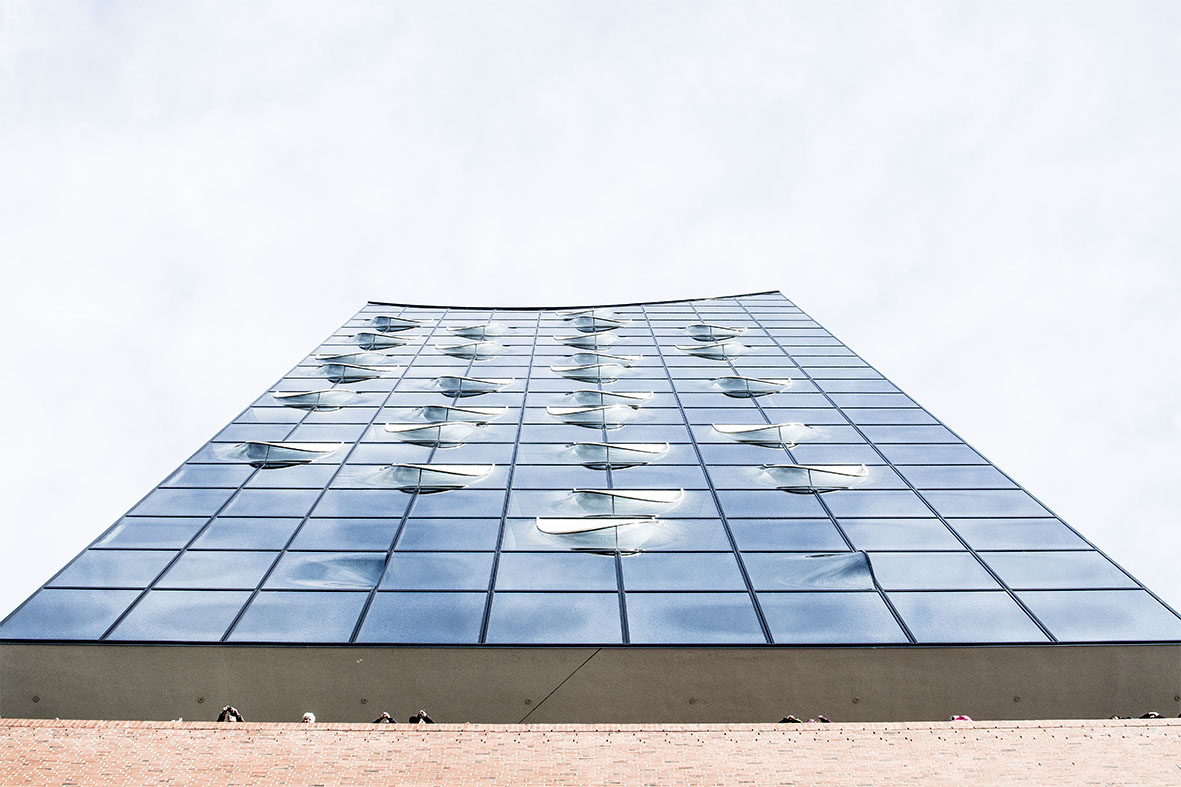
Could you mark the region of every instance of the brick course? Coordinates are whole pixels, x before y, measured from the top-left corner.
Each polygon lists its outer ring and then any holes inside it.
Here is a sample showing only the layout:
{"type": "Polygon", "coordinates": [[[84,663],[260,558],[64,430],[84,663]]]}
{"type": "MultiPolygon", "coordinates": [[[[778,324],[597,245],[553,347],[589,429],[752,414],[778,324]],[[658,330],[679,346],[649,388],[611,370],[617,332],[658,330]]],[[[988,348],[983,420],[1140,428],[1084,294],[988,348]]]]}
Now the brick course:
{"type": "Polygon", "coordinates": [[[0,719],[0,784],[5,785],[330,785],[360,784],[429,785],[716,785],[858,785],[987,783],[991,785],[1181,784],[1181,720],[1125,720],[820,724],[616,725],[438,725],[304,724],[0,719]]]}

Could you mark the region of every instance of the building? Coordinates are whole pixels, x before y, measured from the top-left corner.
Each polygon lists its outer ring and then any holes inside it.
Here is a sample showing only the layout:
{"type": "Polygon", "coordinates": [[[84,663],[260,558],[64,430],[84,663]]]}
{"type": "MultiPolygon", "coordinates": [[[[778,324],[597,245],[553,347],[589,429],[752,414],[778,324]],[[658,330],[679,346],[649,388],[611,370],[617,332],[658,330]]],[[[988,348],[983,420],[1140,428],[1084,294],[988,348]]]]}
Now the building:
{"type": "Polygon", "coordinates": [[[789,712],[862,720],[944,718],[959,711],[986,718],[1096,717],[1131,708],[1177,709],[1181,691],[1181,618],[1068,525],[780,294],[772,292],[722,298],[566,309],[492,309],[368,303],[0,624],[1,715],[163,719],[209,717],[230,701],[253,719],[293,719],[310,707],[324,720],[364,721],[376,707],[406,715],[420,706],[453,721],[772,721],[789,712]]]}

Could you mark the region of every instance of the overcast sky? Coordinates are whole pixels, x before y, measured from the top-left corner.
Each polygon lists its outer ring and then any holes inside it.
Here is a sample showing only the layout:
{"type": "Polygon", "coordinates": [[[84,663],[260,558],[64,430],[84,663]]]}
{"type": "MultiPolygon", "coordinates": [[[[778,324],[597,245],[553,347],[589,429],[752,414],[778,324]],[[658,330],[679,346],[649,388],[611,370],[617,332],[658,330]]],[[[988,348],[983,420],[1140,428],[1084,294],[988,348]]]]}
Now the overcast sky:
{"type": "Polygon", "coordinates": [[[14,607],[368,299],[434,303],[527,305],[663,299],[779,289],[1176,607],[1181,605],[1177,343],[1181,328],[1181,7],[1177,2],[659,2],[87,3],[4,0],[0,4],[0,324],[10,346],[0,372],[9,400],[1,457],[5,507],[0,527],[0,616],[14,607]]]}

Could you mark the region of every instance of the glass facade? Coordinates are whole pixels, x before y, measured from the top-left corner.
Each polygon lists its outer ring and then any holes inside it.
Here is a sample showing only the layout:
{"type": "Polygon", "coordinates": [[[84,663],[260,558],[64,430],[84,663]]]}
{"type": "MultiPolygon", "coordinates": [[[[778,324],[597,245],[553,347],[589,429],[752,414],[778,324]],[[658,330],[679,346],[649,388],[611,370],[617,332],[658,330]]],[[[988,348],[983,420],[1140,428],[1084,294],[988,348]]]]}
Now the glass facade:
{"type": "Polygon", "coordinates": [[[4,640],[469,645],[806,645],[1136,642],[1181,641],[1181,619],[1092,545],[783,296],[768,294],[575,310],[498,310],[369,304],[263,394],[2,623],[4,640]]]}

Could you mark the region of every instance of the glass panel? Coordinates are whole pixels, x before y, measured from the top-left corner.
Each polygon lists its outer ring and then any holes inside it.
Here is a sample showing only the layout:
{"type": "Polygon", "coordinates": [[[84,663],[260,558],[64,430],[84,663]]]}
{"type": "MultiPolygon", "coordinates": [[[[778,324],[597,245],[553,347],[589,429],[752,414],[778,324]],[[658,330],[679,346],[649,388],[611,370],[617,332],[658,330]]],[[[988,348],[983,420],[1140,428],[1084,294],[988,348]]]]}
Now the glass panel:
{"type": "Polygon", "coordinates": [[[116,526],[96,543],[94,547],[118,547],[123,548],[134,547],[144,549],[179,549],[185,546],[208,520],[204,518],[142,518],[128,517],[120,520],[116,526]]]}
{"type": "Polygon", "coordinates": [[[496,583],[497,590],[617,590],[616,566],[614,555],[586,554],[504,553],[498,563],[496,583]]]}
{"type": "Polygon", "coordinates": [[[733,520],[728,521],[739,550],[748,551],[768,550],[773,551],[842,551],[848,548],[832,521],[825,519],[772,520],[733,520]]]}
{"type": "Polygon", "coordinates": [[[399,518],[405,513],[412,496],[396,490],[348,490],[328,489],[315,507],[313,514],[317,517],[374,517],[399,518]]]}
{"type": "Polygon", "coordinates": [[[162,588],[249,589],[257,587],[277,556],[278,552],[222,551],[190,551],[183,554],[155,586],[162,588]]]}
{"type": "Polygon", "coordinates": [[[228,516],[271,516],[300,517],[305,516],[320,494],[320,491],[302,490],[270,490],[248,489],[240,492],[225,508],[223,513],[228,516]]]}
{"type": "Polygon", "coordinates": [[[758,553],[744,555],[744,562],[754,588],[762,590],[856,590],[875,589],[867,555],[859,553],[819,554],[813,555],[758,553]]]}
{"type": "Polygon", "coordinates": [[[478,642],[484,612],[486,593],[474,593],[384,592],[377,592],[357,638],[356,642],[431,644],[474,644],[478,642]]]}
{"type": "Polygon", "coordinates": [[[850,491],[836,492],[825,495],[824,500],[835,517],[930,517],[932,511],[911,491],[850,491]]]}
{"type": "Polygon", "coordinates": [[[387,551],[391,546],[400,524],[399,519],[311,519],[305,523],[290,546],[294,550],[356,550],[387,551]]]}
{"type": "Polygon", "coordinates": [[[968,446],[963,444],[921,445],[903,445],[896,444],[877,446],[884,456],[894,465],[919,464],[987,464],[986,460],[968,446]]]}
{"type": "Polygon", "coordinates": [[[1135,582],[1100,553],[1092,551],[1068,552],[985,552],[979,554],[1010,588],[1065,588],[1080,589],[1138,587],[1135,582]]]}
{"type": "Polygon", "coordinates": [[[229,464],[217,465],[185,464],[160,486],[175,487],[212,487],[236,488],[254,472],[253,468],[245,465],[233,465],[229,464]]]}
{"type": "Polygon", "coordinates": [[[826,516],[815,495],[805,494],[791,494],[775,490],[761,491],[728,491],[724,490],[716,493],[724,513],[728,517],[751,517],[774,518],[802,517],[813,518],[826,516]]]}
{"type": "Polygon", "coordinates": [[[382,574],[385,563],[385,553],[297,552],[289,552],[281,558],[265,584],[268,589],[281,588],[370,588],[376,585],[382,574]]]}
{"type": "Polygon", "coordinates": [[[107,639],[110,640],[214,642],[219,641],[251,594],[245,591],[178,591],[154,590],[147,593],[107,639]]]}
{"type": "Polygon", "coordinates": [[[494,519],[470,520],[454,519],[411,519],[407,520],[398,541],[397,549],[402,550],[469,550],[490,551],[495,549],[499,531],[499,521],[494,519]]]}
{"type": "Polygon", "coordinates": [[[843,593],[758,593],[758,599],[776,644],[814,644],[831,643],[850,644],[873,643],[904,643],[908,640],[880,595],[875,592],[847,592],[843,593]]]}
{"type": "Polygon", "coordinates": [[[874,573],[881,586],[886,589],[997,589],[999,585],[970,553],[962,552],[884,553],[878,552],[872,554],[870,558],[874,573]]]}
{"type": "Polygon", "coordinates": [[[496,644],[619,644],[622,640],[618,593],[506,593],[498,592],[493,596],[486,642],[496,644]]]}
{"type": "Polygon", "coordinates": [[[1148,593],[1141,590],[1114,590],[1110,591],[1025,591],[1017,594],[1060,641],[1069,642],[1100,641],[1181,641],[1181,620],[1148,593]]]}
{"type": "Polygon", "coordinates": [[[392,556],[381,585],[382,589],[406,589],[486,590],[489,586],[493,553],[413,552],[399,552],[392,556]]]}
{"type": "Polygon", "coordinates": [[[212,549],[283,549],[300,523],[300,519],[278,519],[226,518],[218,517],[212,521],[208,527],[193,544],[193,548],[212,549]]]}
{"type": "Polygon", "coordinates": [[[760,644],[766,642],[749,595],[745,593],[628,593],[626,598],[630,641],[634,644],[760,644]]]}
{"type": "Polygon", "coordinates": [[[1014,488],[1015,484],[992,466],[986,465],[956,466],[952,464],[926,467],[900,467],[899,472],[917,489],[940,489],[963,488],[969,489],[1014,488]]]}
{"type": "Polygon", "coordinates": [[[1090,549],[1089,545],[1060,521],[1055,519],[952,519],[948,522],[974,549],[1090,549]]]}
{"type": "Polygon", "coordinates": [[[228,641],[245,642],[320,642],[347,643],[369,594],[362,592],[271,592],[265,591],[258,594],[247,609],[229,637],[228,641]]]}
{"type": "Polygon", "coordinates": [[[926,549],[955,550],[963,548],[961,544],[942,522],[936,519],[851,519],[840,521],[841,527],[857,549],[868,550],[922,550],[926,549]]]}
{"type": "Polygon", "coordinates": [[[168,551],[123,550],[87,550],[48,585],[62,587],[76,587],[143,588],[152,582],[177,553],[168,551]]]}
{"type": "Polygon", "coordinates": [[[48,590],[42,589],[0,628],[0,638],[14,639],[69,640],[79,639],[97,640],[138,596],[139,590],[48,590]]]}
{"type": "Polygon", "coordinates": [[[1047,638],[1015,601],[1005,592],[893,592],[888,596],[919,643],[1031,642],[1046,642],[1047,638]]]}
{"type": "Polygon", "coordinates": [[[746,586],[733,553],[642,553],[623,557],[622,563],[625,588],[629,590],[744,590],[746,586]]]}
{"type": "Polygon", "coordinates": [[[210,516],[217,512],[229,497],[234,494],[233,490],[221,489],[156,489],[129,512],[134,515],[151,516],[210,516]]]}
{"type": "Polygon", "coordinates": [[[940,515],[946,517],[986,517],[990,516],[1003,517],[1045,517],[1051,514],[1024,491],[1013,491],[974,491],[970,492],[930,491],[923,492],[923,497],[927,499],[940,515]]]}

